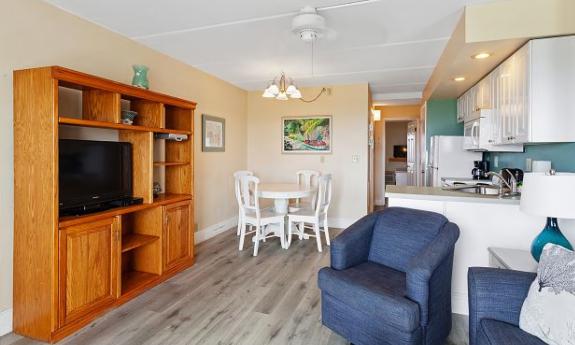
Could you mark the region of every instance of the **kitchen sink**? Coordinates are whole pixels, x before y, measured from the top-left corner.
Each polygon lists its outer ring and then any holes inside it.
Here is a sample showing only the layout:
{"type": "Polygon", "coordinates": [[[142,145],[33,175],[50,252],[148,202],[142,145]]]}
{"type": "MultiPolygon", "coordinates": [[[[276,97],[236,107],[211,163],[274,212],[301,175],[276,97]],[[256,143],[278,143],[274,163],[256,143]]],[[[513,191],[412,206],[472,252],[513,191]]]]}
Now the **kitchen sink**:
{"type": "Polygon", "coordinates": [[[495,196],[499,195],[499,187],[490,185],[457,185],[453,186],[443,187],[444,190],[454,191],[459,192],[475,194],[484,195],[491,195],[495,196]]]}

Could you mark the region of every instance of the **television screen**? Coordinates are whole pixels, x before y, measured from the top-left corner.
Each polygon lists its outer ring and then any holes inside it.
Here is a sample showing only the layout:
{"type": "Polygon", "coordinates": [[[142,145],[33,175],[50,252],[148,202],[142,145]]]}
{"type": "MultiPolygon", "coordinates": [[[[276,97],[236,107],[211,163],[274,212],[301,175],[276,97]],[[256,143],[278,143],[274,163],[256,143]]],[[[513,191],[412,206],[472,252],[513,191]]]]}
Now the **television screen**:
{"type": "Polygon", "coordinates": [[[59,143],[59,204],[61,210],[68,208],[115,200],[132,196],[132,151],[130,143],[61,139],[59,143]]]}
{"type": "Polygon", "coordinates": [[[403,158],[407,157],[407,146],[405,145],[394,145],[394,158],[403,158]]]}

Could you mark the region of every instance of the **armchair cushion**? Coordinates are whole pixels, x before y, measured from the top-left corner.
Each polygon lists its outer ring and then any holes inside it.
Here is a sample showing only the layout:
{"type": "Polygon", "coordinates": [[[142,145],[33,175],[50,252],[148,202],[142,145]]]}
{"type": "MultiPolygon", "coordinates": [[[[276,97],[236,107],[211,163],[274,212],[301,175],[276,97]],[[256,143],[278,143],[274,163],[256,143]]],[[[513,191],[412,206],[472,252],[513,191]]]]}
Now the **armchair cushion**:
{"type": "Polygon", "coordinates": [[[437,213],[419,210],[396,207],[391,207],[384,211],[375,224],[369,254],[368,260],[403,272],[407,271],[410,261],[424,250],[435,238],[439,232],[448,221],[446,217],[437,213]]]}
{"type": "Polygon", "coordinates": [[[405,293],[405,273],[374,263],[366,262],[342,271],[326,268],[321,269],[319,273],[319,286],[322,292],[344,303],[351,309],[370,316],[374,326],[381,328],[391,326],[403,332],[411,332],[419,328],[419,306],[414,302],[404,297],[405,293]]]}
{"type": "Polygon", "coordinates": [[[478,335],[478,340],[477,345],[508,345],[512,344],[531,345],[545,345],[547,344],[538,338],[523,331],[516,326],[505,322],[489,319],[483,319],[480,323],[480,329],[478,335]]]}

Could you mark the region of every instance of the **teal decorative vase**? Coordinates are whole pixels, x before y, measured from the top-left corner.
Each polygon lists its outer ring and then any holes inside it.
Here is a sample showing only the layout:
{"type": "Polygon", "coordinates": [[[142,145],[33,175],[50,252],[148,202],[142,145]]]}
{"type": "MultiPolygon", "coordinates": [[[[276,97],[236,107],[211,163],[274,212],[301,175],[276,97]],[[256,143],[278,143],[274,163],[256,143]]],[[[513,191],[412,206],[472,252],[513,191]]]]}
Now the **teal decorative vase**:
{"type": "Polygon", "coordinates": [[[558,225],[557,218],[548,217],[545,227],[539,235],[533,240],[531,248],[531,254],[538,263],[544,246],[548,243],[551,243],[559,245],[570,250],[574,249],[566,238],[561,232],[558,225]]]}
{"type": "Polygon", "coordinates": [[[147,74],[149,69],[147,66],[143,65],[133,65],[132,68],[133,66],[134,75],[132,81],[132,85],[138,87],[146,89],[149,89],[149,83],[147,74]]]}

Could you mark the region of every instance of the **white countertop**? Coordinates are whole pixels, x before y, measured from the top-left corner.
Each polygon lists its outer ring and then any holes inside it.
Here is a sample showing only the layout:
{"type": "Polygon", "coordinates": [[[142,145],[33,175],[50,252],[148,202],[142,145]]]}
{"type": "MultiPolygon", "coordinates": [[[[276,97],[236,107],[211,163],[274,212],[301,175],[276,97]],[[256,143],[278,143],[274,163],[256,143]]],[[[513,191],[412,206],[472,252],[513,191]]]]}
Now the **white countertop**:
{"type": "Polygon", "coordinates": [[[519,199],[504,199],[497,196],[489,195],[483,195],[454,191],[444,190],[440,187],[428,187],[402,186],[388,185],[386,188],[385,197],[391,198],[408,199],[428,200],[449,201],[479,203],[495,203],[513,205],[519,205],[519,199]]]}

